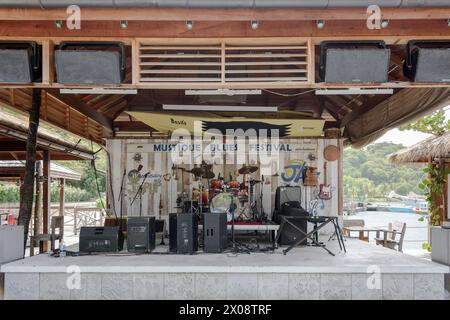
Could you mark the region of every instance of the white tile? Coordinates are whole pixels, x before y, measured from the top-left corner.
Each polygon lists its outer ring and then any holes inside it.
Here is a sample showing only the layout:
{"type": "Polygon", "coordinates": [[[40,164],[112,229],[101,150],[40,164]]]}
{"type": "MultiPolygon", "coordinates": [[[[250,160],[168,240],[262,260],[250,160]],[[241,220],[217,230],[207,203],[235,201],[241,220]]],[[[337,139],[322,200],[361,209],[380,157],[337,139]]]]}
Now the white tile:
{"type": "Polygon", "coordinates": [[[149,274],[145,273],[134,274],[134,299],[143,300],[157,300],[164,299],[164,274],[160,274],[152,273],[149,274]]]}
{"type": "Polygon", "coordinates": [[[320,300],[351,300],[351,274],[321,274],[320,285],[320,300]]]}
{"type": "Polygon", "coordinates": [[[288,281],[289,275],[281,273],[258,273],[258,299],[267,300],[284,300],[288,299],[289,287],[288,281]]]}
{"type": "Polygon", "coordinates": [[[227,299],[236,300],[254,300],[258,298],[258,279],[257,274],[229,273],[227,279],[227,299]]]}
{"type": "Polygon", "coordinates": [[[320,274],[303,273],[295,274],[291,273],[289,276],[289,299],[294,300],[318,300],[320,297],[320,274]]]}
{"type": "Polygon", "coordinates": [[[86,299],[89,300],[97,300],[102,299],[102,274],[98,273],[87,273],[86,276],[86,299]]]}
{"type": "Polygon", "coordinates": [[[414,298],[413,274],[382,274],[382,284],[383,300],[410,300],[414,298]]]}
{"type": "Polygon", "coordinates": [[[5,300],[39,300],[39,273],[5,273],[5,300]]]}
{"type": "Polygon", "coordinates": [[[66,300],[70,299],[70,292],[67,283],[68,277],[71,275],[63,273],[41,273],[39,281],[40,283],[40,291],[39,298],[42,300],[66,300]]]}
{"type": "Polygon", "coordinates": [[[223,273],[197,273],[195,276],[195,299],[204,300],[225,300],[227,296],[227,274],[223,273]]]}
{"type": "Polygon", "coordinates": [[[106,274],[102,275],[101,286],[101,293],[102,299],[111,300],[128,300],[133,299],[133,274],[127,274],[106,274]]]}
{"type": "Polygon", "coordinates": [[[381,274],[352,274],[352,300],[382,300],[382,283],[381,274]]]}
{"type": "Polygon", "coordinates": [[[414,299],[421,300],[442,300],[444,297],[444,275],[440,274],[414,274],[414,299]]]}
{"type": "Polygon", "coordinates": [[[185,300],[194,298],[195,290],[195,275],[192,273],[165,273],[164,276],[164,295],[165,299],[176,300],[185,300]]]}

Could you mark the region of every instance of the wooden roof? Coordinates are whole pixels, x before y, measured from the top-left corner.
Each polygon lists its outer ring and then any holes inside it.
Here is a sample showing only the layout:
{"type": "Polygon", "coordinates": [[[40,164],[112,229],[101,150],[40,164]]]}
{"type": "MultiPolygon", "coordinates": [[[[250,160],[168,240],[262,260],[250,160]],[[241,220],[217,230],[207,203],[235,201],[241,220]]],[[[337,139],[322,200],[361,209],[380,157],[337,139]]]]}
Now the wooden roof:
{"type": "MultiPolygon", "coordinates": [[[[0,103],[27,113],[31,105],[31,88],[43,87],[41,119],[89,140],[104,144],[104,138],[118,134],[137,133],[150,135],[153,129],[127,115],[126,110],[160,111],[163,104],[221,104],[216,101],[211,103],[203,96],[187,96],[184,89],[223,88],[255,88],[264,90],[260,96],[247,96],[231,103],[237,105],[278,106],[280,110],[314,118],[326,119],[325,128],[341,128],[349,142],[363,143],[388,128],[412,119],[403,115],[385,125],[373,117],[374,126],[362,136],[355,134],[356,123],[368,112],[376,113],[388,99],[429,88],[438,96],[444,96],[450,84],[412,83],[403,75],[402,66],[405,59],[405,44],[410,40],[430,39],[435,40],[450,39],[450,30],[447,20],[450,16],[450,7],[429,7],[424,3],[419,7],[383,8],[383,19],[390,19],[388,28],[369,30],[366,25],[367,15],[366,8],[279,8],[261,9],[239,8],[83,8],[82,29],[76,30],[55,27],[55,20],[65,21],[67,14],[64,8],[0,8],[1,40],[34,40],[42,46],[43,66],[43,81],[24,86],[0,85],[0,103]],[[118,88],[138,89],[138,95],[84,94],[61,94],[59,89],[81,87],[58,84],[54,67],[53,52],[61,41],[120,41],[125,44],[127,67],[125,81],[118,88]],[[389,82],[381,84],[337,84],[323,83],[319,76],[319,45],[325,40],[371,40],[384,40],[391,50],[391,62],[389,68],[389,82]],[[187,55],[176,54],[174,58],[167,54],[167,48],[195,48],[215,46],[213,54],[198,49],[198,62],[213,63],[220,74],[211,81],[206,81],[211,72],[198,65],[190,65],[181,75],[195,80],[166,81],[171,72],[164,67],[155,67],[169,63],[180,64],[187,55]],[[239,46],[241,55],[231,54],[234,63],[247,66],[249,56],[259,58],[254,52],[268,46],[272,52],[271,62],[256,74],[246,71],[227,68],[228,58],[233,46],[239,46]],[[350,87],[394,88],[394,95],[338,95],[314,96],[314,89],[350,87]],[[300,76],[281,76],[277,72],[277,62],[286,59],[274,53],[284,46],[296,50],[295,57],[303,60],[290,73],[301,72],[300,76]],[[195,24],[191,31],[186,28],[186,20],[193,20],[195,24]],[[317,19],[325,20],[324,29],[316,28],[317,19]],[[258,29],[251,29],[250,20],[259,20],[258,29]],[[128,28],[120,27],[120,20],[128,20],[128,28]],[[163,81],[155,81],[149,77],[156,74],[163,81]],[[149,62],[147,55],[159,56],[149,62]]],[[[446,99],[442,99],[421,109],[421,113],[430,111],[446,99]]],[[[415,115],[415,111],[410,109],[410,116],[415,115]]]]}

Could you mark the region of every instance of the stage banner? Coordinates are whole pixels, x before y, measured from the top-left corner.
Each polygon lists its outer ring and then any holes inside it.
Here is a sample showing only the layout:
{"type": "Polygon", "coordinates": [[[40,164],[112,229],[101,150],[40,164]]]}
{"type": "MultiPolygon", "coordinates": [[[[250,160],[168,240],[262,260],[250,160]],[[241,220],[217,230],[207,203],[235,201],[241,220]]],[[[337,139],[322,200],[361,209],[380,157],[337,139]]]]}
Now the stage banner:
{"type": "Polygon", "coordinates": [[[317,137],[322,135],[325,120],[321,119],[276,119],[229,117],[209,117],[200,115],[196,116],[181,114],[153,112],[147,112],[127,111],[131,116],[157,130],[164,133],[173,132],[180,129],[184,129],[193,134],[201,134],[197,130],[204,132],[218,132],[224,135],[238,135],[243,133],[246,135],[264,136],[271,137],[276,136],[282,138],[305,137],[317,137]]]}

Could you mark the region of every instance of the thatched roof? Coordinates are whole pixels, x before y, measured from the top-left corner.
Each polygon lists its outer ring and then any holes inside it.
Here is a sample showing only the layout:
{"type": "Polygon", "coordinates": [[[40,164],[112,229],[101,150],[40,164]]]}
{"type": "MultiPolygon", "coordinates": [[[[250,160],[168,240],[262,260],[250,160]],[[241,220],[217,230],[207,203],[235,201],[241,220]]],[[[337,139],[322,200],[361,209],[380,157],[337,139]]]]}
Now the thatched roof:
{"type": "Polygon", "coordinates": [[[388,160],[393,163],[409,163],[428,162],[430,156],[432,159],[439,158],[446,158],[450,159],[450,130],[441,136],[427,138],[421,142],[414,145],[408,148],[399,151],[389,155],[388,160]]]}

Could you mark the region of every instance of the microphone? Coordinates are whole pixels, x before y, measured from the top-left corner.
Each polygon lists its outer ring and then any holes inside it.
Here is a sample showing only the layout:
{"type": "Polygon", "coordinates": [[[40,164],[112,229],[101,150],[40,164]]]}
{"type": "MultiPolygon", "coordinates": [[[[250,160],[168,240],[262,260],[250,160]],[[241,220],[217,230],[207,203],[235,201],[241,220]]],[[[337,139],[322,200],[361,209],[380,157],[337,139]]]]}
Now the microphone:
{"type": "Polygon", "coordinates": [[[139,172],[142,170],[143,166],[144,165],[140,164],[139,165],[137,169],[138,173],[139,172]]]}

